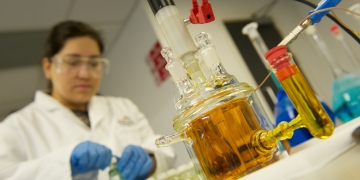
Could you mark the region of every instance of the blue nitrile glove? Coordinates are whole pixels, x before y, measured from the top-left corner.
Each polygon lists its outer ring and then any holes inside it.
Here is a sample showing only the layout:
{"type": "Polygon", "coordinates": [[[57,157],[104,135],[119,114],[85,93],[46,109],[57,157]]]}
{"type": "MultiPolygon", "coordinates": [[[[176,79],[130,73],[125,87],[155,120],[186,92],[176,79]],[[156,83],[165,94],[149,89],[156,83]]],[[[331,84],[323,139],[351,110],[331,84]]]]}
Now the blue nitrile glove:
{"type": "Polygon", "coordinates": [[[150,157],[145,151],[145,150],[138,146],[132,145],[128,145],[124,150],[122,154],[121,158],[118,159],[117,168],[121,175],[121,177],[127,180],[142,180],[146,179],[154,165],[154,163],[150,157]]]}
{"type": "Polygon", "coordinates": [[[77,145],[73,151],[70,158],[71,169],[72,171],[72,176],[74,176],[78,174],[85,173],[89,171],[97,169],[101,169],[103,170],[109,165],[111,161],[112,153],[110,149],[100,144],[88,141],[86,141],[77,145]]]}

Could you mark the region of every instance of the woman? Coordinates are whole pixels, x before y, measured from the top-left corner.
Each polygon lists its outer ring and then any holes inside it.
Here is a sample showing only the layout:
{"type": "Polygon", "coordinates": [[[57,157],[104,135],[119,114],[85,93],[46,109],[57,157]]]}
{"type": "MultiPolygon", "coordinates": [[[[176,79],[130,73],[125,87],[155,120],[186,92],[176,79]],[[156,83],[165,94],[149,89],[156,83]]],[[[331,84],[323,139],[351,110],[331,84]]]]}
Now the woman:
{"type": "Polygon", "coordinates": [[[157,149],[154,144],[155,136],[145,117],[131,101],[125,98],[106,97],[95,95],[99,89],[102,73],[108,69],[108,61],[101,57],[103,50],[103,43],[98,33],[89,26],[80,22],[68,21],[57,24],[53,27],[45,44],[45,55],[41,62],[46,77],[50,82],[49,92],[37,91],[34,102],[7,117],[0,125],[0,179],[55,179],[59,180],[66,179],[108,179],[108,166],[113,156],[117,157],[117,168],[124,179],[144,179],[149,176],[155,171],[164,171],[170,167],[174,157],[173,150],[168,148],[157,149]]]}

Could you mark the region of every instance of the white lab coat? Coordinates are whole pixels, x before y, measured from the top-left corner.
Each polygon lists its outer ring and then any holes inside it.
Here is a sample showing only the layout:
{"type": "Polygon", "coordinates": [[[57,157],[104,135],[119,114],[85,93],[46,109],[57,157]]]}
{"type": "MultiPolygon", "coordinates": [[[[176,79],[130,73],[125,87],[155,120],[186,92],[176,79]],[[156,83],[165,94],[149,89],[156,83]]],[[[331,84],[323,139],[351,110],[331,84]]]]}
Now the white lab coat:
{"type": "MultiPolygon", "coordinates": [[[[120,156],[124,147],[130,144],[140,145],[145,149],[154,153],[157,161],[157,168],[156,173],[169,169],[172,165],[174,157],[174,152],[172,148],[156,148],[154,141],[157,136],[154,133],[145,117],[131,101],[125,98],[120,98],[99,96],[95,96],[90,100],[88,111],[91,124],[91,128],[89,128],[72,112],[50,96],[41,91],[37,91],[35,95],[35,101],[5,119],[0,125],[0,179],[4,179],[23,180],[27,179],[38,180],[71,180],[70,156],[76,145],[83,141],[88,140],[102,144],[110,148],[114,154],[120,156]]],[[[108,169],[96,173],[99,180],[108,180],[108,169]]]]}

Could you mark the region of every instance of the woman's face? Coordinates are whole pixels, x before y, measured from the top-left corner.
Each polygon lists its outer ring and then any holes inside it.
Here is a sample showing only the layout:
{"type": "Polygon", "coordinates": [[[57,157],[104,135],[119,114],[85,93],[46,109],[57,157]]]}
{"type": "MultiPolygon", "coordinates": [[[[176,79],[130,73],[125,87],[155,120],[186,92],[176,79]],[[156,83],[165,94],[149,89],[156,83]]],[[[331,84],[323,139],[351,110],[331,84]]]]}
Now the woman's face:
{"type": "Polygon", "coordinates": [[[76,108],[79,106],[83,106],[87,104],[93,95],[95,95],[98,91],[102,75],[101,70],[97,71],[94,67],[95,67],[93,60],[96,60],[101,54],[99,47],[96,41],[88,36],[79,37],[68,39],[61,50],[53,56],[51,63],[49,61],[43,60],[43,67],[46,77],[51,81],[53,86],[52,93],[53,97],[70,108],[76,108]]]}

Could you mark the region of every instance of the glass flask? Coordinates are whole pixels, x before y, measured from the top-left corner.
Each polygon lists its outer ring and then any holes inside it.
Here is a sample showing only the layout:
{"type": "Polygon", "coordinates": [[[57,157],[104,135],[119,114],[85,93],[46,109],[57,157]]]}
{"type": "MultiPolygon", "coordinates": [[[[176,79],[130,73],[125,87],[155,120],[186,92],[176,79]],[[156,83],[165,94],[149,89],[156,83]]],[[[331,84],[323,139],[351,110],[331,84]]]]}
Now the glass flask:
{"type": "MultiPolygon", "coordinates": [[[[297,116],[298,114],[294,106],[289,98],[283,89],[280,83],[273,72],[272,72],[271,77],[276,86],[278,90],[277,95],[276,102],[274,102],[275,106],[274,110],[275,120],[275,124],[277,125],[282,122],[285,121],[289,122],[297,116]]],[[[245,26],[242,30],[243,34],[248,36],[257,53],[266,67],[267,68],[269,67],[269,63],[267,61],[264,56],[269,50],[257,29],[259,24],[255,22],[251,22],[245,26]]],[[[307,129],[303,128],[293,132],[294,133],[292,137],[289,141],[291,148],[313,137],[307,129]]],[[[335,122],[334,114],[330,108],[323,102],[321,102],[327,112],[333,121],[335,122]]]]}
{"type": "Polygon", "coordinates": [[[360,116],[360,80],[359,76],[357,76],[351,73],[349,73],[333,81],[332,88],[333,95],[332,98],[332,102],[334,110],[338,118],[344,122],[346,122],[350,121],[355,118],[360,116]]]}
{"type": "Polygon", "coordinates": [[[163,49],[162,54],[168,63],[166,68],[172,76],[174,81],[182,95],[178,102],[184,103],[184,106],[178,106],[177,112],[173,119],[173,126],[176,132],[172,135],[164,136],[156,140],[156,144],[159,148],[182,140],[194,165],[194,169],[200,179],[207,179],[211,180],[220,179],[232,179],[241,177],[265,166],[288,156],[281,142],[276,142],[275,146],[272,150],[265,153],[257,151],[253,144],[255,135],[259,131],[268,131],[274,129],[260,102],[253,88],[244,82],[238,82],[234,76],[228,74],[225,69],[221,64],[213,44],[211,44],[206,33],[200,33],[195,40],[199,43],[198,53],[202,58],[209,69],[211,77],[203,84],[206,88],[198,87],[190,83],[183,83],[185,78],[189,82],[184,70],[180,73],[180,67],[181,63],[175,58],[170,56],[169,49],[163,49]]]}
{"type": "MultiPolygon", "coordinates": [[[[315,27],[311,26],[306,30],[307,34],[312,37],[313,43],[321,53],[323,55],[323,59],[325,63],[330,66],[334,75],[334,79],[332,83],[332,106],[337,117],[343,122],[347,122],[355,118],[360,116],[360,79],[359,75],[352,74],[347,72],[341,68],[340,64],[333,59],[325,44],[317,34],[315,27]]],[[[353,60],[354,66],[358,68],[358,63],[353,60]]]]}
{"type": "Polygon", "coordinates": [[[287,53],[287,47],[283,45],[282,46],[278,46],[270,50],[265,56],[271,66],[272,71],[273,71],[299,114],[298,117],[291,121],[290,123],[295,122],[294,126],[301,127],[306,127],[310,132],[313,136],[321,139],[325,139],[331,136],[334,130],[334,125],[331,119],[315,95],[312,89],[293,60],[291,53],[287,53]]]}
{"type": "Polygon", "coordinates": [[[359,73],[360,69],[360,65],[359,58],[358,59],[351,50],[349,45],[348,44],[345,40],[343,35],[340,29],[337,25],[332,25],[334,26],[331,26],[330,30],[332,33],[335,39],[339,41],[343,47],[346,53],[344,54],[347,54],[347,58],[349,58],[352,62],[352,67],[353,65],[355,69],[355,73],[359,73]]]}
{"type": "Polygon", "coordinates": [[[264,154],[259,154],[252,145],[252,136],[260,129],[271,130],[272,126],[267,117],[255,93],[253,88],[246,83],[240,83],[237,85],[222,89],[216,94],[200,102],[182,113],[175,116],[173,120],[173,126],[177,133],[158,139],[157,145],[162,146],[180,140],[184,140],[190,156],[195,166],[199,164],[201,168],[195,168],[196,171],[202,170],[207,179],[230,179],[243,176],[270,163],[287,156],[281,143],[278,143],[275,151],[264,154]]]}
{"type": "Polygon", "coordinates": [[[307,128],[312,136],[322,139],[326,139],[332,135],[334,131],[334,124],[316,96],[299,69],[293,61],[291,53],[288,53],[286,45],[279,45],[269,51],[265,55],[265,57],[269,63],[272,71],[273,71],[298,113],[296,117],[289,122],[280,122],[277,127],[270,131],[259,131],[254,135],[253,144],[256,150],[261,154],[265,154],[271,152],[276,147],[276,143],[280,140],[289,139],[293,136],[295,130],[301,128],[307,128]]]}
{"type": "MultiPolygon", "coordinates": [[[[277,95],[278,102],[275,106],[275,121],[277,125],[282,122],[284,121],[289,122],[297,116],[298,114],[290,99],[289,99],[284,90],[279,90],[278,94],[277,95]]],[[[309,130],[305,128],[302,128],[295,131],[291,139],[288,139],[289,142],[291,147],[297,146],[298,145],[312,138],[314,138],[313,137],[309,131],[309,130]]],[[[329,107],[329,106],[322,101],[320,101],[327,114],[328,114],[334,124],[335,124],[335,114],[329,107]]]]}

